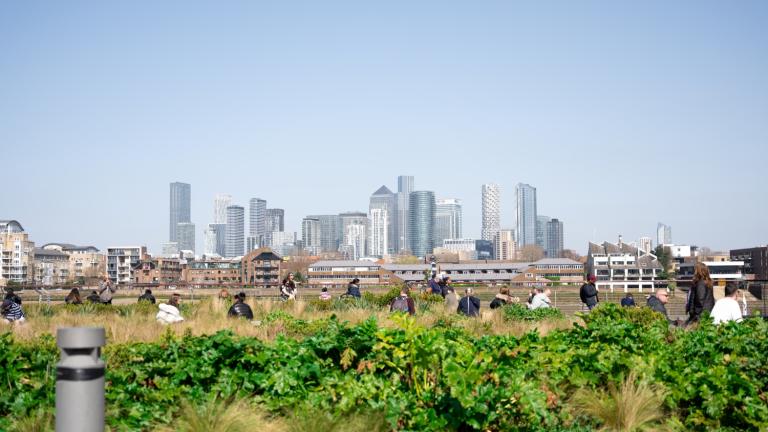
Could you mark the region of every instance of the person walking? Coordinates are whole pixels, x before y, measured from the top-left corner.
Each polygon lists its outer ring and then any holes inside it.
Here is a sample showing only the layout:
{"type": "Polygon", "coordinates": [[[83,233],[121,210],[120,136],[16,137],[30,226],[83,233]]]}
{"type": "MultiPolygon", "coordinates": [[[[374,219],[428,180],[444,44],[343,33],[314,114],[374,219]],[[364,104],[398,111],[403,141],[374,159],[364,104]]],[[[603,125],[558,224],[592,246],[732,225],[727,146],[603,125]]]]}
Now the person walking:
{"type": "Polygon", "coordinates": [[[742,311],[738,301],[739,291],[738,285],[734,283],[728,283],[725,288],[725,296],[716,302],[711,312],[711,317],[713,318],[714,324],[719,324],[731,321],[740,322],[743,320],[742,311]]]}
{"type": "Polygon", "coordinates": [[[415,305],[414,300],[410,298],[408,294],[409,290],[407,286],[403,286],[400,291],[400,295],[392,300],[390,304],[390,312],[398,312],[407,313],[410,315],[415,315],[415,305]]]}
{"type": "Polygon", "coordinates": [[[138,298],[138,302],[142,302],[143,301],[148,302],[152,304],[156,304],[156,300],[152,293],[151,289],[146,289],[144,293],[138,298]]]}
{"type": "Polygon", "coordinates": [[[596,279],[595,275],[591,274],[588,277],[587,283],[583,284],[580,289],[580,296],[581,302],[585,304],[589,310],[592,310],[599,302],[598,290],[595,285],[596,279]]]}
{"type": "Polygon", "coordinates": [[[102,304],[112,304],[113,294],[115,291],[109,279],[105,277],[99,286],[99,294],[100,300],[102,304]]]}
{"type": "Polygon", "coordinates": [[[80,305],[84,302],[82,302],[78,288],[73,288],[70,292],[65,298],[65,303],[67,304],[80,305]]]}
{"type": "Polygon", "coordinates": [[[694,269],[694,274],[691,287],[689,290],[686,303],[686,310],[689,314],[688,324],[698,322],[704,312],[711,312],[715,303],[713,291],[713,283],[707,266],[701,262],[696,262],[694,269]]]}
{"type": "Polygon", "coordinates": [[[479,298],[472,296],[473,292],[472,288],[466,288],[464,297],[460,298],[458,305],[457,312],[466,316],[472,317],[476,317],[480,315],[480,310],[481,304],[479,298]]]}
{"type": "Polygon", "coordinates": [[[246,318],[248,321],[253,320],[253,313],[251,308],[245,301],[246,295],[243,291],[234,296],[235,302],[230,308],[228,312],[228,316],[237,318],[240,317],[246,318]]]}

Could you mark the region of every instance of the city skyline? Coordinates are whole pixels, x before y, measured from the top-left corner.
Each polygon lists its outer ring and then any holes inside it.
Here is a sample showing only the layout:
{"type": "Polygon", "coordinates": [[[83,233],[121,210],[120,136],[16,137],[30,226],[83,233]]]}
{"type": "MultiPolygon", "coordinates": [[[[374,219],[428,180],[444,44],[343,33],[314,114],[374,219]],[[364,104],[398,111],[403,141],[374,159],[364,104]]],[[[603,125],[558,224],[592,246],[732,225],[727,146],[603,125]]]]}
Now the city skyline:
{"type": "Polygon", "coordinates": [[[415,188],[463,200],[465,237],[480,238],[480,185],[494,182],[502,187],[501,228],[515,227],[513,188],[518,182],[534,185],[540,193],[537,212],[561,219],[566,229],[565,247],[583,254],[589,240],[658,238],[653,229],[660,220],[673,228],[673,242],[725,250],[767,243],[768,229],[763,222],[768,204],[758,198],[768,182],[762,173],[768,156],[768,57],[767,2],[699,4],[695,2],[545,6],[493,1],[482,7],[454,4],[388,2],[369,9],[336,2],[303,5],[299,11],[286,3],[267,8],[248,2],[233,2],[228,8],[215,4],[157,4],[139,1],[117,5],[3,3],[0,7],[0,147],[14,162],[4,165],[6,181],[0,191],[0,217],[20,220],[38,243],[65,242],[106,246],[145,244],[155,253],[168,238],[168,184],[177,180],[194,186],[190,220],[196,225],[196,251],[204,250],[203,228],[214,221],[210,204],[218,192],[232,195],[232,203],[246,207],[255,195],[286,212],[286,231],[298,232],[303,216],[367,210],[369,194],[383,183],[394,192],[393,178],[404,173],[417,177],[415,188]],[[707,168],[717,175],[678,183],[679,173],[707,168]]]}

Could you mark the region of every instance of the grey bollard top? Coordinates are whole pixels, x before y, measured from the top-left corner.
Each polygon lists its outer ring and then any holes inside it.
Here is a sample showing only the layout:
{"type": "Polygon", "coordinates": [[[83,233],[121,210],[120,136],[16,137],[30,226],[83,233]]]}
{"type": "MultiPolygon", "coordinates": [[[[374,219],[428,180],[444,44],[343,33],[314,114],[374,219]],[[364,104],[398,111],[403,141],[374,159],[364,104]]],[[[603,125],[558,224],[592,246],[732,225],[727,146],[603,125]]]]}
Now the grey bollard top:
{"type": "Polygon", "coordinates": [[[104,346],[106,341],[104,328],[86,327],[81,328],[59,328],[57,331],[57,346],[63,349],[81,349],[101,347],[104,346]]]}
{"type": "Polygon", "coordinates": [[[61,357],[57,367],[56,396],[56,432],[104,432],[105,393],[105,383],[104,379],[105,363],[100,358],[101,347],[106,344],[105,330],[101,328],[59,328],[57,332],[57,344],[61,351],[61,357]]]}

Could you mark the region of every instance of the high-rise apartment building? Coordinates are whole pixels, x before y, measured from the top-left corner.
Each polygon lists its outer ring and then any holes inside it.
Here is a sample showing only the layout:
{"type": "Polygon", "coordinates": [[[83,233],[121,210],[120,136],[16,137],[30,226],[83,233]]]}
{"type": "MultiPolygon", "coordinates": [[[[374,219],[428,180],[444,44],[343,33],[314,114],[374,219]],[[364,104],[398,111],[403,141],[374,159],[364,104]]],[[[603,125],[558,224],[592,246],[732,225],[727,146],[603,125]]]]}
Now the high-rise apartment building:
{"type": "Polygon", "coordinates": [[[4,286],[11,282],[20,283],[31,282],[33,277],[32,264],[34,260],[34,251],[35,247],[34,242],[29,241],[28,233],[26,233],[20,223],[14,220],[0,220],[0,286],[4,286]]]}
{"type": "Polygon", "coordinates": [[[562,258],[564,245],[564,239],[563,222],[555,218],[552,219],[547,222],[547,238],[545,252],[547,258],[562,258]]]}
{"type": "Polygon", "coordinates": [[[177,225],[177,240],[176,242],[180,251],[185,250],[195,252],[195,225],[192,223],[186,222],[182,222],[177,225]]]}
{"type": "Polygon", "coordinates": [[[509,229],[500,229],[497,233],[493,241],[495,251],[494,256],[496,260],[502,260],[507,261],[516,259],[516,248],[513,230],[509,229]]]}
{"type": "Polygon", "coordinates": [[[330,252],[334,252],[338,251],[343,236],[342,231],[341,219],[339,215],[310,215],[306,217],[319,220],[320,226],[320,246],[323,251],[330,252]]]}
{"type": "Polygon", "coordinates": [[[249,202],[249,236],[256,238],[260,247],[266,243],[267,201],[259,198],[252,198],[249,202]]]}
{"type": "Polygon", "coordinates": [[[390,253],[389,244],[389,228],[390,214],[387,208],[372,207],[369,212],[368,231],[368,255],[380,258],[390,253]]]}
{"type": "MultiPolygon", "coordinates": [[[[369,216],[374,209],[385,210],[382,212],[377,212],[377,216],[382,216],[386,218],[383,222],[383,228],[386,232],[386,249],[381,253],[371,254],[375,256],[382,256],[387,254],[391,254],[395,252],[396,233],[394,228],[396,225],[395,217],[396,201],[396,195],[385,186],[381,186],[378,190],[373,193],[370,198],[369,211],[369,216]]],[[[374,246],[369,241],[369,248],[374,246]]]]}
{"type": "Polygon", "coordinates": [[[277,231],[284,231],[284,224],[285,214],[284,209],[273,208],[271,209],[266,209],[266,232],[269,233],[277,231]]]}
{"type": "Polygon", "coordinates": [[[398,191],[395,197],[396,212],[393,229],[395,233],[395,243],[394,247],[396,253],[410,248],[408,239],[409,231],[408,223],[409,213],[409,200],[410,194],[414,189],[414,176],[398,176],[398,191]]]}
{"type": "Polygon", "coordinates": [[[671,227],[663,223],[659,222],[657,226],[657,245],[672,244],[672,234],[671,227]]]}
{"type": "Polygon", "coordinates": [[[652,251],[652,241],[651,237],[641,237],[638,242],[638,249],[642,251],[647,254],[651,253],[652,251]]]}
{"type": "Polygon", "coordinates": [[[304,248],[314,250],[321,247],[320,241],[321,239],[321,227],[319,219],[306,217],[302,221],[301,234],[302,241],[304,248]]]}
{"type": "Polygon", "coordinates": [[[244,245],[245,230],[244,225],[245,215],[245,211],[244,207],[237,205],[231,205],[227,207],[227,217],[225,243],[225,257],[235,257],[244,255],[244,245]]]}
{"type": "Polygon", "coordinates": [[[536,244],[537,201],[536,200],[536,188],[527,184],[519,183],[516,188],[516,210],[517,222],[516,231],[518,247],[522,247],[536,244]]]}
{"type": "Polygon", "coordinates": [[[349,259],[357,260],[365,255],[367,251],[368,229],[368,214],[361,212],[346,212],[339,215],[340,216],[343,235],[343,240],[340,248],[347,254],[349,259]]]}
{"type": "Polygon", "coordinates": [[[410,249],[412,254],[418,257],[424,257],[432,253],[434,246],[434,225],[436,205],[434,192],[430,191],[415,191],[410,193],[409,200],[409,218],[408,218],[410,249]]]}
{"type": "Polygon", "coordinates": [[[177,242],[177,229],[179,223],[187,223],[191,222],[191,185],[186,183],[174,182],[170,184],[170,215],[169,238],[169,242],[177,242]]]}
{"type": "Polygon", "coordinates": [[[214,211],[213,224],[226,224],[227,212],[226,208],[232,204],[232,196],[228,194],[217,194],[214,199],[214,211]]]}
{"type": "Polygon", "coordinates": [[[445,239],[457,239],[462,238],[462,209],[461,200],[451,198],[449,199],[438,199],[436,203],[434,245],[442,245],[445,239]]]}
{"type": "Polygon", "coordinates": [[[220,256],[225,256],[226,252],[226,223],[213,223],[208,225],[205,231],[205,254],[216,254],[220,256]]]}
{"type": "Polygon", "coordinates": [[[542,215],[537,215],[536,222],[536,227],[535,242],[536,246],[540,246],[542,250],[546,250],[547,246],[547,242],[548,234],[547,235],[548,224],[551,219],[550,217],[542,215]]]}
{"type": "Polygon", "coordinates": [[[500,189],[498,184],[482,184],[482,217],[481,238],[484,240],[492,241],[500,229],[500,189]]]}

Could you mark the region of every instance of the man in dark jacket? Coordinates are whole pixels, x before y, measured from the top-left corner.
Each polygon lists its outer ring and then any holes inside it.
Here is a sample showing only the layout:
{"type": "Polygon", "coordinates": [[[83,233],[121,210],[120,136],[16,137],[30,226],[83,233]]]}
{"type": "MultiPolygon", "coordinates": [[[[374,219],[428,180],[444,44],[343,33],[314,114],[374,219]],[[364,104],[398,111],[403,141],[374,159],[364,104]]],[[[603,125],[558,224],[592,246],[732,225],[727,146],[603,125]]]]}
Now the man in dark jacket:
{"type": "Polygon", "coordinates": [[[431,279],[429,280],[428,285],[430,289],[431,294],[440,295],[442,295],[442,284],[437,275],[436,275],[431,279]]]}
{"type": "Polygon", "coordinates": [[[459,300],[459,304],[457,310],[458,313],[471,317],[476,317],[480,315],[480,300],[472,295],[474,291],[470,288],[465,289],[465,296],[459,300]]]}
{"type": "Polygon", "coordinates": [[[627,293],[624,298],[622,298],[621,302],[621,306],[624,307],[634,307],[637,305],[636,304],[633,297],[631,293],[627,293]]]}
{"type": "Polygon", "coordinates": [[[598,291],[595,285],[596,278],[595,275],[590,274],[588,277],[588,282],[582,285],[580,289],[580,298],[583,303],[591,310],[599,303],[598,291]]]}
{"type": "Polygon", "coordinates": [[[239,294],[235,295],[235,303],[231,307],[228,312],[228,317],[243,317],[249,320],[253,320],[253,314],[252,310],[249,305],[244,302],[246,296],[244,292],[240,292],[239,294]]]}
{"type": "Polygon", "coordinates": [[[662,314],[670,322],[665,305],[668,301],[668,295],[665,289],[658,289],[655,294],[650,296],[647,300],[647,306],[653,310],[662,314]]]}
{"type": "Polygon", "coordinates": [[[144,294],[141,295],[138,299],[139,302],[146,301],[152,303],[150,304],[155,304],[156,300],[152,293],[151,289],[146,289],[144,294]]]}
{"type": "Polygon", "coordinates": [[[86,296],[86,300],[91,303],[101,303],[101,300],[99,295],[97,291],[94,290],[87,298],[86,296]]]}

